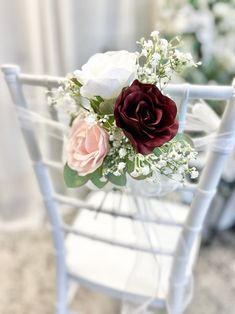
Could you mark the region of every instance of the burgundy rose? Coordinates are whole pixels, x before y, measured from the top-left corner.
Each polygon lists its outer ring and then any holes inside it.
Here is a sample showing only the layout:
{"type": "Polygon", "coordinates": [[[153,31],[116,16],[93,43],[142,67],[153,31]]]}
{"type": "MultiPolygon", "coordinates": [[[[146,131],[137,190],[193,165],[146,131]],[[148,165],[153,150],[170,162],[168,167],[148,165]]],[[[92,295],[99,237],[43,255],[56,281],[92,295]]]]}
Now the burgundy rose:
{"type": "Polygon", "coordinates": [[[156,86],[152,84],[145,84],[135,80],[130,87],[124,90],[119,96],[116,101],[114,112],[115,121],[117,126],[121,128],[128,139],[130,140],[137,152],[146,155],[152,152],[156,148],[171,140],[176,135],[178,128],[178,121],[176,120],[177,108],[175,102],[166,96],[164,96],[156,86]]]}

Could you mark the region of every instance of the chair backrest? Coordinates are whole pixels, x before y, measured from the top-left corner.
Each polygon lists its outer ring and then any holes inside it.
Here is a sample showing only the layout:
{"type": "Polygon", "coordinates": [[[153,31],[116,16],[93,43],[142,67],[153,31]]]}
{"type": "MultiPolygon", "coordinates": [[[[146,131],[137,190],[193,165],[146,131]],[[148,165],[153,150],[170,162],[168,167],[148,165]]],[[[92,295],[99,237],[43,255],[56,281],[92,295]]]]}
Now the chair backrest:
{"type": "MultiPolygon", "coordinates": [[[[174,260],[171,277],[170,286],[169,297],[172,303],[176,306],[179,301],[179,296],[182,291],[186,274],[186,268],[190,252],[202,229],[204,220],[220,179],[226,157],[233,148],[235,135],[235,109],[234,86],[204,86],[185,84],[178,85],[169,85],[166,91],[173,97],[181,97],[181,102],[179,112],[180,132],[184,132],[185,122],[188,102],[192,99],[219,100],[227,101],[227,105],[223,115],[222,121],[213,142],[210,146],[210,152],[206,163],[200,176],[199,182],[195,187],[194,196],[186,222],[182,227],[182,240],[179,240],[177,249],[174,255],[174,260]],[[222,136],[224,140],[224,146],[220,145],[221,141],[217,140],[222,136]]],[[[85,204],[80,201],[60,195],[54,192],[53,185],[47,167],[59,168],[63,166],[59,163],[43,159],[38,143],[38,139],[33,130],[34,124],[29,122],[26,129],[24,120],[20,117],[23,132],[38,180],[39,184],[48,212],[53,228],[54,239],[57,252],[62,258],[57,259],[57,263],[59,278],[59,289],[58,293],[63,297],[66,293],[66,269],[64,257],[65,253],[63,242],[63,232],[73,232],[78,235],[85,236],[92,238],[92,236],[76,231],[72,230],[68,227],[64,226],[59,217],[57,205],[59,203],[67,204],[81,209],[85,204]]],[[[26,85],[43,87],[49,90],[58,86],[63,79],[59,77],[29,75],[21,73],[19,67],[12,65],[4,65],[2,67],[14,104],[18,107],[27,109],[28,105],[24,96],[22,87],[26,85]]],[[[125,247],[125,244],[108,239],[98,238],[98,240],[108,243],[125,247]]],[[[133,219],[138,218],[126,213],[116,213],[114,214],[133,219]]],[[[162,224],[170,224],[169,221],[157,221],[162,224]]],[[[146,249],[138,246],[134,249],[144,250],[146,249]]],[[[155,252],[158,253],[167,254],[167,252],[155,252]]],[[[105,209],[98,209],[106,213],[105,209]]],[[[94,210],[91,206],[90,210],[94,210]]]]}

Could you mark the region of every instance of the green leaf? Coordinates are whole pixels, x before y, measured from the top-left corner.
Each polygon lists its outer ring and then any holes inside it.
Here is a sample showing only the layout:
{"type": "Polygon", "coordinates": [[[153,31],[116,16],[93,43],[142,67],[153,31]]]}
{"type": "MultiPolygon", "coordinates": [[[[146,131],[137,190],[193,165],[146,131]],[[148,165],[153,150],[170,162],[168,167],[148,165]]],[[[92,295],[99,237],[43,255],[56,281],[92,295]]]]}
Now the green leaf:
{"type": "Polygon", "coordinates": [[[103,98],[99,97],[101,96],[96,96],[94,99],[90,100],[90,104],[95,113],[100,113],[99,107],[101,102],[103,102],[103,98]]]}
{"type": "Polygon", "coordinates": [[[156,156],[160,156],[162,153],[161,149],[158,147],[156,147],[153,151],[154,155],[156,156]]]}
{"type": "Polygon", "coordinates": [[[97,100],[92,99],[91,101],[90,99],[90,104],[95,113],[99,113],[99,102],[97,102],[97,100]]]}
{"type": "Polygon", "coordinates": [[[102,167],[99,167],[96,171],[92,173],[90,179],[93,184],[98,188],[100,189],[104,187],[107,183],[108,182],[107,180],[103,181],[99,180],[103,177],[102,172],[102,167]]]}
{"type": "Polygon", "coordinates": [[[73,78],[70,79],[73,83],[79,87],[82,87],[82,85],[77,79],[73,77],[73,78]]]}
{"type": "Polygon", "coordinates": [[[127,163],[127,171],[129,175],[134,169],[134,162],[130,160],[128,160],[127,163]]]}
{"type": "Polygon", "coordinates": [[[126,184],[126,174],[121,174],[120,176],[116,176],[110,173],[108,175],[108,180],[115,185],[120,186],[125,186],[126,184]]]}
{"type": "Polygon", "coordinates": [[[104,99],[100,96],[96,96],[97,103],[98,102],[100,103],[104,101],[104,99]]]}
{"type": "Polygon", "coordinates": [[[83,185],[89,180],[90,176],[90,174],[89,174],[85,176],[79,176],[77,172],[76,171],[72,169],[66,164],[64,167],[64,179],[66,186],[70,188],[74,188],[79,187],[83,185]]]}
{"type": "Polygon", "coordinates": [[[113,114],[114,112],[114,100],[104,100],[104,101],[100,103],[99,107],[101,114],[113,114]]]}
{"type": "Polygon", "coordinates": [[[76,119],[77,115],[72,114],[70,118],[69,126],[71,127],[73,123],[74,120],[76,119]]]}

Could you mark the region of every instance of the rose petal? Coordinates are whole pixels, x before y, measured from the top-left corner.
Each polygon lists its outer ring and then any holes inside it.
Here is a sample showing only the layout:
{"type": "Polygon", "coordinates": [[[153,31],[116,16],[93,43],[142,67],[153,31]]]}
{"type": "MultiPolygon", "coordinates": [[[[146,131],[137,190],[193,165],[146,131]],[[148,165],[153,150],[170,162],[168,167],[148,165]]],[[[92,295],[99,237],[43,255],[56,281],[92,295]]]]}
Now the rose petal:
{"type": "Polygon", "coordinates": [[[172,139],[176,135],[178,128],[178,123],[176,119],[177,109],[175,102],[167,96],[163,95],[155,85],[151,84],[143,84],[136,79],[129,88],[125,89],[117,99],[115,106],[114,113],[116,125],[121,128],[132,144],[139,153],[148,154],[152,152],[154,148],[162,145],[172,139]]]}
{"type": "Polygon", "coordinates": [[[83,117],[78,116],[75,120],[72,126],[70,135],[68,141],[67,154],[68,152],[68,166],[77,171],[79,175],[85,175],[94,172],[102,163],[109,150],[108,135],[106,131],[97,125],[91,126],[87,124],[83,117]]]}

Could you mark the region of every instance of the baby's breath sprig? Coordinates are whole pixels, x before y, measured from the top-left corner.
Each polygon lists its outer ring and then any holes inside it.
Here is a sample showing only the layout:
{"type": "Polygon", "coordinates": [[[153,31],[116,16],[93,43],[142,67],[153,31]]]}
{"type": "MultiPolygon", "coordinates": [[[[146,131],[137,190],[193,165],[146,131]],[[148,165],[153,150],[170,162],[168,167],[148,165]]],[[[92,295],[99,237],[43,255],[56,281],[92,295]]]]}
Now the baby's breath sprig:
{"type": "Polygon", "coordinates": [[[194,62],[191,54],[181,52],[178,48],[181,44],[181,39],[177,36],[168,42],[165,38],[160,38],[158,30],[151,33],[151,39],[146,40],[143,36],[137,43],[141,46],[141,52],[137,54],[138,64],[138,69],[137,71],[138,79],[143,83],[157,84],[161,90],[166,86],[172,77],[173,73],[178,73],[182,71],[185,67],[193,66],[197,66],[198,64],[194,62]]]}
{"type": "Polygon", "coordinates": [[[121,133],[110,135],[111,144],[111,148],[104,161],[103,168],[103,173],[104,177],[108,177],[110,173],[117,177],[126,176],[127,172],[133,179],[141,180],[145,179],[149,182],[156,183],[159,179],[159,173],[169,178],[183,183],[188,175],[191,179],[195,179],[198,175],[198,172],[195,167],[190,167],[191,162],[196,159],[197,153],[186,140],[171,140],[155,150],[151,154],[143,155],[136,152],[128,140],[123,137],[121,133]]]}
{"type": "Polygon", "coordinates": [[[69,74],[61,83],[59,87],[56,89],[50,90],[47,94],[47,100],[48,104],[54,106],[61,112],[71,116],[72,117],[76,116],[78,112],[81,108],[86,111],[88,111],[88,110],[83,104],[80,92],[81,85],[77,80],[72,74],[69,74]]]}

